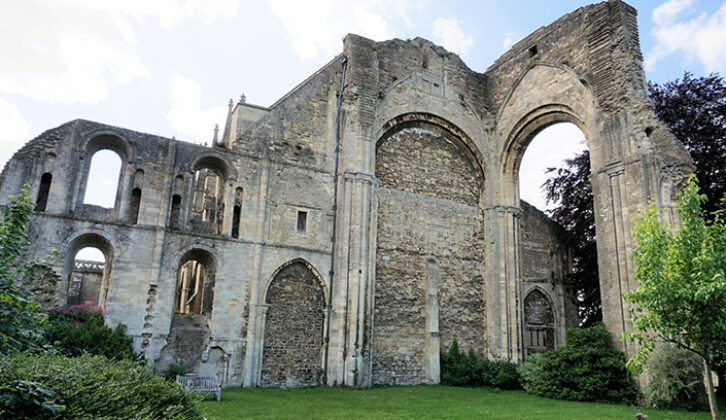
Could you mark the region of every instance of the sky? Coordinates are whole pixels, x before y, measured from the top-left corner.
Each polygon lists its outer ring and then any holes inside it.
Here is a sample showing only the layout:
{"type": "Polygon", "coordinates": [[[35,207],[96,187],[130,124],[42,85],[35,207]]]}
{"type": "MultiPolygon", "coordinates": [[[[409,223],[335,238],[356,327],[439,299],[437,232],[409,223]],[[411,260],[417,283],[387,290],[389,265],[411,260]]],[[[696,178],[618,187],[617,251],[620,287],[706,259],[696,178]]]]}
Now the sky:
{"type": "MultiPolygon", "coordinates": [[[[518,0],[503,1],[347,0],[0,0],[0,167],[22,144],[43,132],[78,117],[186,141],[211,142],[215,123],[223,126],[229,99],[245,94],[248,102],[267,107],[341,51],[345,33],[355,33],[377,40],[422,36],[460,55],[472,70],[483,71],[505,50],[526,35],[589,2],[518,0]]],[[[648,79],[660,83],[680,77],[686,69],[697,76],[713,72],[726,72],[726,1],[688,0],[652,1],[629,1],[639,12],[638,20],[648,79]]],[[[571,155],[582,139],[582,134],[554,126],[541,149],[535,149],[540,140],[535,140],[527,155],[571,155]]],[[[538,196],[542,177],[541,169],[523,165],[521,194],[527,201],[532,188],[538,196]]]]}

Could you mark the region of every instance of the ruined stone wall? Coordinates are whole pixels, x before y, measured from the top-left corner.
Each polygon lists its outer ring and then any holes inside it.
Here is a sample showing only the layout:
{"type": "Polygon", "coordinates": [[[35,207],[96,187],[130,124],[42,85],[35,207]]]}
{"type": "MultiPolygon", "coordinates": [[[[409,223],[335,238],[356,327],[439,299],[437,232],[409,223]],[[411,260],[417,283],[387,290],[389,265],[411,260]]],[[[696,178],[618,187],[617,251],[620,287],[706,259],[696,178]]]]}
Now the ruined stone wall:
{"type": "Polygon", "coordinates": [[[427,351],[439,352],[439,346],[431,350],[426,341],[440,337],[440,345],[446,349],[455,338],[462,347],[483,355],[486,345],[484,338],[485,312],[482,271],[483,263],[482,217],[479,201],[482,179],[462,148],[456,145],[452,136],[435,126],[424,124],[401,127],[380,141],[376,157],[376,175],[380,182],[378,192],[378,231],[376,261],[375,307],[373,331],[373,382],[379,384],[411,384],[431,382],[430,373],[426,372],[427,351]],[[434,286],[439,296],[438,301],[427,304],[428,275],[427,264],[431,258],[439,266],[439,273],[434,286]],[[433,324],[427,320],[431,317],[437,318],[433,324]]]}
{"type": "MultiPolygon", "coordinates": [[[[657,119],[647,96],[633,9],[620,1],[611,0],[579,9],[523,39],[482,74],[471,70],[456,56],[421,38],[378,42],[348,34],[341,54],[270,107],[232,102],[221,141],[210,148],[79,119],[47,131],[21,148],[0,174],[0,206],[27,181],[32,199],[38,196],[41,178],[53,175],[46,210],[37,212],[30,230],[30,258],[45,257],[58,248],[56,304],[66,303],[72,253],[83,246],[100,246],[107,255],[108,283],[102,298],[110,325],[125,323],[137,349],[159,365],[178,359],[199,358],[188,366],[201,373],[222,375],[224,384],[262,385],[268,283],[290,261],[304,260],[319,282],[327,303],[324,381],[330,385],[368,386],[374,383],[436,383],[439,351],[455,339],[478,354],[518,362],[524,360],[524,299],[535,289],[552,298],[557,332],[574,320],[560,277],[558,239],[545,219],[519,202],[517,174],[522,155],[532,138],[545,126],[564,121],[575,123],[585,132],[591,152],[600,271],[606,325],[616,334],[629,328],[620,293],[635,286],[631,262],[630,222],[651,196],[667,209],[688,167],[684,150],[657,119]],[[204,319],[204,333],[177,321],[173,311],[177,273],[184,254],[204,251],[214,260],[213,305],[204,319]],[[83,204],[91,157],[101,149],[113,150],[123,159],[115,205],[108,209],[83,204]],[[194,172],[209,169],[221,175],[223,187],[217,229],[201,228],[191,221],[194,172]],[[234,207],[239,209],[239,232],[233,222],[234,207]]],[[[282,384],[281,371],[273,380],[282,384]]]]}
{"type": "Polygon", "coordinates": [[[311,168],[312,163],[293,154],[280,157],[273,152],[254,157],[219,147],[209,147],[172,140],[87,121],[76,120],[42,134],[20,150],[4,169],[0,186],[0,205],[7,202],[7,197],[18,192],[23,183],[30,183],[30,197],[35,199],[43,173],[50,172],[53,176],[46,210],[35,215],[28,234],[31,242],[28,258],[48,258],[54,249],[59,251],[59,257],[50,259],[58,279],[53,298],[55,305],[67,304],[74,252],[85,246],[100,247],[108,259],[108,283],[103,304],[109,324],[126,324],[137,351],[141,351],[162,370],[171,363],[182,363],[191,371],[213,373],[229,384],[240,384],[255,371],[247,365],[247,358],[259,358],[259,352],[249,356],[247,349],[248,332],[253,334],[253,342],[261,342],[261,335],[255,333],[258,324],[257,309],[265,297],[254,294],[285,261],[301,258],[321,270],[329,264],[329,245],[332,205],[330,177],[319,169],[311,168]],[[177,275],[182,256],[195,249],[206,252],[215,260],[216,272],[203,295],[216,297],[202,303],[207,314],[190,318],[174,316],[177,275]],[[223,175],[223,225],[219,234],[198,230],[190,221],[194,171],[201,168],[211,168],[223,175]],[[82,204],[90,160],[94,151],[110,148],[119,154],[123,161],[115,206],[108,209],[82,204]],[[239,238],[232,237],[232,213],[238,190],[242,191],[239,238]],[[172,195],[181,196],[178,227],[169,224],[172,195]],[[307,231],[297,232],[294,221],[298,207],[308,211],[307,231]],[[134,188],[141,189],[138,220],[129,218],[134,188]],[[253,319],[252,332],[248,321],[251,311],[253,319]]]}
{"type": "Polygon", "coordinates": [[[532,339],[531,332],[527,332],[528,317],[532,314],[527,312],[526,299],[533,293],[539,293],[545,298],[534,300],[539,303],[546,301],[551,305],[549,310],[552,315],[552,345],[565,345],[566,329],[578,327],[578,305],[575,292],[567,277],[571,269],[571,260],[570,251],[566,245],[565,231],[544,213],[528,203],[521,201],[522,212],[520,216],[520,257],[522,262],[521,269],[523,310],[525,345],[532,339]]]}

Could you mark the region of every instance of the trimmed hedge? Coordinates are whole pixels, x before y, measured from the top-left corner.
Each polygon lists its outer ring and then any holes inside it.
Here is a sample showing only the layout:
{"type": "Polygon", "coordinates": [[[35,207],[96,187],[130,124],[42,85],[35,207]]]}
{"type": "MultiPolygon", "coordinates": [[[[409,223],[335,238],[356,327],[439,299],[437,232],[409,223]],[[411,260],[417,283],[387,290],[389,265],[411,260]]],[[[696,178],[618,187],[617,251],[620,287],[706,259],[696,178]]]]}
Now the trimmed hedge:
{"type": "Polygon", "coordinates": [[[521,389],[520,379],[516,364],[501,361],[491,361],[487,359],[479,360],[471,349],[465,354],[459,350],[458,344],[455,339],[447,353],[442,352],[440,356],[441,384],[446,385],[475,387],[480,386],[511,390],[521,389]]]}
{"type": "Polygon", "coordinates": [[[35,355],[31,354],[14,354],[0,357],[0,418],[61,419],[199,419],[203,419],[198,406],[199,397],[184,390],[180,385],[171,383],[155,375],[143,365],[138,362],[126,360],[117,361],[98,356],[84,355],[72,358],[50,354],[35,355]],[[28,386],[36,394],[47,399],[35,402],[26,398],[28,386]],[[59,406],[56,414],[48,407],[59,406]]]}
{"type": "Polygon", "coordinates": [[[636,383],[632,375],[626,370],[624,353],[614,348],[611,335],[601,323],[589,328],[567,330],[567,344],[549,352],[531,355],[526,363],[519,368],[525,391],[537,395],[550,398],[583,401],[604,401],[624,403],[634,403],[640,396],[636,383]]]}

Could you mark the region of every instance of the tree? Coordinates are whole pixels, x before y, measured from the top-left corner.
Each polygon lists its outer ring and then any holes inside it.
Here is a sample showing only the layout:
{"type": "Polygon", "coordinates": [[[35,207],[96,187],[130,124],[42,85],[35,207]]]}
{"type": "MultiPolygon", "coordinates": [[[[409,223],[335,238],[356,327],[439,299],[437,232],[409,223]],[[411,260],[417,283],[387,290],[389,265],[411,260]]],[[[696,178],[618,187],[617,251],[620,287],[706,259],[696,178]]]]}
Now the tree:
{"type": "Polygon", "coordinates": [[[683,78],[662,84],[649,83],[649,93],[655,104],[655,111],[659,118],[666,123],[669,129],[685,146],[693,159],[696,174],[699,180],[701,191],[708,199],[703,210],[708,217],[717,209],[719,201],[726,191],[726,169],[723,164],[726,160],[726,82],[717,74],[695,78],[690,73],[685,72],[683,78]]]}
{"type": "Polygon", "coordinates": [[[546,172],[555,174],[543,184],[546,194],[547,202],[559,202],[558,207],[549,211],[550,217],[567,231],[566,243],[572,251],[573,268],[567,279],[574,288],[578,299],[580,324],[584,327],[592,326],[602,321],[602,315],[597,260],[596,240],[592,190],[590,182],[590,162],[589,151],[586,150],[573,158],[565,161],[565,166],[558,169],[550,167],[546,172]]]}
{"type": "Polygon", "coordinates": [[[719,419],[718,410],[711,376],[715,356],[724,350],[724,338],[726,334],[726,222],[724,210],[713,212],[713,220],[709,221],[704,217],[702,206],[706,201],[706,196],[699,194],[696,177],[692,176],[679,198],[678,211],[681,225],[675,234],[663,223],[654,202],[635,223],[633,233],[635,247],[633,258],[638,288],[623,295],[631,305],[633,331],[623,335],[640,345],[628,361],[628,366],[636,370],[641,368],[658,340],[672,343],[701,357],[704,365],[710,407],[713,419],[719,419]]]}
{"type": "Polygon", "coordinates": [[[45,343],[42,334],[47,318],[39,306],[34,302],[32,293],[22,287],[35,271],[42,267],[41,263],[24,261],[20,258],[28,243],[27,238],[27,229],[33,209],[33,205],[27,194],[27,190],[23,190],[21,195],[10,197],[10,202],[0,216],[0,355],[13,351],[40,350],[45,343]]]}
{"type": "MultiPolygon", "coordinates": [[[[726,190],[726,133],[726,81],[717,74],[695,78],[686,71],[682,78],[661,85],[649,82],[649,93],[655,104],[655,111],[659,118],[666,123],[669,129],[686,147],[693,159],[697,176],[700,182],[701,191],[708,199],[704,206],[704,212],[707,218],[711,218],[726,190]]],[[[715,360],[715,367],[719,377],[719,387],[718,392],[721,397],[726,398],[726,371],[726,354],[719,354],[715,360]]]]}

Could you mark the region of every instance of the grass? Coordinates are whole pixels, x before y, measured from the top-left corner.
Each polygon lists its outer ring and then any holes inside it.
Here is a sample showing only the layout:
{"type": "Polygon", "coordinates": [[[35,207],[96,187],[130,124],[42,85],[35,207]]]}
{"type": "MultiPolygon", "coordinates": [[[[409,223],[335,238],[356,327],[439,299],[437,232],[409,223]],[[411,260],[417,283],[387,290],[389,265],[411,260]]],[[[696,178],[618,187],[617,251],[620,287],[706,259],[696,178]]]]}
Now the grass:
{"type": "Polygon", "coordinates": [[[210,420],[239,419],[464,419],[535,419],[539,420],[594,419],[633,419],[636,412],[646,413],[649,420],[682,420],[711,419],[708,412],[695,413],[675,411],[662,411],[653,409],[611,404],[574,402],[548,399],[533,396],[521,391],[499,391],[480,388],[461,388],[442,386],[416,386],[412,387],[385,387],[362,390],[335,388],[261,389],[231,388],[223,390],[221,402],[205,401],[201,406],[210,420]]]}

